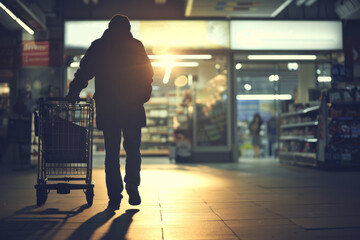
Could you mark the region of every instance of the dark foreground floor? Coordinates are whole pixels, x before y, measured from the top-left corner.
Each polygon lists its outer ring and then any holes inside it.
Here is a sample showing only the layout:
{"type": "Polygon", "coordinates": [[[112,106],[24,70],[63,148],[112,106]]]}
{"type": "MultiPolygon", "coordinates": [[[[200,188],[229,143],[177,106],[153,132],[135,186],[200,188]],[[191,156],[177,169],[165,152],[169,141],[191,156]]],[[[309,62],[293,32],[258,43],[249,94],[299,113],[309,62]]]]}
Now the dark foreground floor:
{"type": "Polygon", "coordinates": [[[90,208],[86,208],[85,194],[81,191],[74,191],[67,195],[61,195],[51,192],[45,205],[39,208],[35,204],[35,190],[33,186],[36,181],[36,170],[14,171],[7,167],[2,167],[0,174],[0,233],[1,239],[111,239],[168,240],[209,239],[226,240],[239,239],[268,240],[324,239],[351,240],[360,239],[360,172],[321,171],[313,169],[278,165],[275,161],[257,160],[259,161],[246,161],[236,164],[183,165],[169,164],[143,164],[141,191],[143,202],[139,207],[133,207],[128,204],[126,194],[120,209],[114,213],[104,211],[107,205],[107,200],[103,169],[99,168],[94,169],[95,191],[94,205],[90,208]]]}

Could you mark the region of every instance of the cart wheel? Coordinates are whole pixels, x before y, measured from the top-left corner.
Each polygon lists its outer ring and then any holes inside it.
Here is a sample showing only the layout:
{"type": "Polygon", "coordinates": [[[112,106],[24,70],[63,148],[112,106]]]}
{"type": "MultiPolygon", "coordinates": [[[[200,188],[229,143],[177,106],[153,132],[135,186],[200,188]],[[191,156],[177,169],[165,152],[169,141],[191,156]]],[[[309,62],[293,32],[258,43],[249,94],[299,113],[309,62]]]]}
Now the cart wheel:
{"type": "Polygon", "coordinates": [[[85,193],[87,202],[89,207],[92,206],[93,202],[94,193],[93,188],[88,188],[85,193]]]}
{"type": "Polygon", "coordinates": [[[46,189],[38,188],[36,189],[37,205],[38,206],[42,206],[44,203],[45,205],[45,203],[47,199],[47,191],[46,189]]]}

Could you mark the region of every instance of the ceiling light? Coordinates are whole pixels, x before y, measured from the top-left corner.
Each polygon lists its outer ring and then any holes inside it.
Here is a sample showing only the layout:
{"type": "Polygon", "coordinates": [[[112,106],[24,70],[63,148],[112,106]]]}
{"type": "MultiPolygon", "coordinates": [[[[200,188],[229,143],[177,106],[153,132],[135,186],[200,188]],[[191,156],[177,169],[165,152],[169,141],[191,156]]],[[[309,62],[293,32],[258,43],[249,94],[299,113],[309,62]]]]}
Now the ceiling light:
{"type": "Polygon", "coordinates": [[[238,70],[242,68],[242,64],[241,63],[237,63],[235,66],[236,69],[238,70]]]}
{"type": "Polygon", "coordinates": [[[270,82],[274,82],[279,80],[279,75],[275,74],[276,75],[271,75],[269,76],[269,80],[270,82]]]}
{"type": "Polygon", "coordinates": [[[293,0],[287,0],[282,4],[269,16],[274,17],[275,17],[287,7],[293,0]]]}
{"type": "Polygon", "coordinates": [[[0,2],[0,7],[14,20],[25,30],[29,33],[29,34],[34,35],[34,31],[28,26],[23,22],[14,14],[4,5],[0,2]]]}
{"type": "Polygon", "coordinates": [[[174,84],[175,82],[175,86],[180,87],[181,87],[185,86],[188,82],[188,78],[186,76],[182,75],[175,79],[174,84]]]}
{"type": "Polygon", "coordinates": [[[163,79],[163,83],[166,84],[169,82],[172,70],[172,67],[167,67],[165,71],[165,73],[163,79]]]}
{"type": "Polygon", "coordinates": [[[248,59],[251,60],[316,60],[318,56],[314,55],[248,55],[248,59]]]}
{"type": "Polygon", "coordinates": [[[194,0],[188,0],[186,5],[185,14],[186,17],[189,17],[191,14],[194,0]]]}
{"type": "Polygon", "coordinates": [[[318,82],[331,82],[332,80],[331,76],[318,76],[317,79],[318,82]]]}
{"type": "Polygon", "coordinates": [[[245,84],[244,86],[245,90],[250,91],[252,88],[253,87],[249,84],[245,84]]]}
{"type": "Polygon", "coordinates": [[[208,59],[212,59],[212,55],[208,54],[198,54],[196,55],[148,55],[149,59],[162,59],[166,58],[177,59],[187,60],[192,59],[190,60],[200,59],[198,60],[202,59],[206,60],[208,59]]]}
{"type": "Polygon", "coordinates": [[[296,3],[297,6],[299,6],[303,5],[306,1],[307,0],[297,0],[296,3]]]}
{"type": "Polygon", "coordinates": [[[308,0],[305,4],[305,6],[309,7],[310,6],[316,2],[318,0],[308,0]]]}
{"type": "Polygon", "coordinates": [[[291,100],[292,98],[293,97],[289,94],[280,94],[276,95],[266,94],[247,94],[243,95],[237,95],[237,100],[291,100]]]}
{"type": "Polygon", "coordinates": [[[162,62],[151,62],[152,66],[155,67],[169,67],[170,64],[171,66],[172,67],[198,67],[199,65],[199,63],[195,62],[172,62],[174,63],[169,64],[162,62]]]}
{"type": "Polygon", "coordinates": [[[298,64],[296,62],[290,63],[292,62],[288,63],[288,65],[287,66],[289,71],[294,71],[298,70],[298,64]]]}

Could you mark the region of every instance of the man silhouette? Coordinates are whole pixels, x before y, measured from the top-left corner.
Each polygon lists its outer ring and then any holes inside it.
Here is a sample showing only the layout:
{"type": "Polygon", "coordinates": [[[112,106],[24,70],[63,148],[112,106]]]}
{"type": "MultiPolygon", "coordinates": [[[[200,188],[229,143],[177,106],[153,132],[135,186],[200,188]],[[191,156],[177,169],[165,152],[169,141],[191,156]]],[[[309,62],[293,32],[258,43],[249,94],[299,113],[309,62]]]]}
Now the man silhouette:
{"type": "Polygon", "coordinates": [[[108,207],[114,210],[118,209],[122,198],[123,184],[120,169],[120,155],[121,133],[124,139],[123,145],[126,152],[125,183],[130,205],[140,205],[141,199],[138,190],[140,179],[141,157],[140,153],[141,135],[141,128],[146,125],[146,118],[143,104],[149,100],[152,90],[151,86],[153,74],[151,63],[141,42],[133,37],[130,31],[130,23],[128,17],[121,15],[114,15],[108,25],[101,38],[94,41],[86,52],[80,63],[80,67],[75,74],[70,86],[67,98],[73,103],[79,96],[80,91],[87,86],[89,80],[95,76],[95,92],[94,97],[96,104],[96,120],[97,128],[103,131],[106,151],[105,164],[106,182],[109,200],[108,207]]]}

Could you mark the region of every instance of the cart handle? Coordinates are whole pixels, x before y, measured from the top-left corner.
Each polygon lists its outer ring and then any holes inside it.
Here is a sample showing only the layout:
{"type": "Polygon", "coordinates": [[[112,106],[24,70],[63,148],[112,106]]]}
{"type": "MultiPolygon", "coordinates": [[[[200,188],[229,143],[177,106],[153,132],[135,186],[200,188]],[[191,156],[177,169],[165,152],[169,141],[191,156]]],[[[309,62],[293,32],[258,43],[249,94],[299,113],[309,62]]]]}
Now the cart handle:
{"type": "Polygon", "coordinates": [[[37,112],[35,111],[33,112],[34,116],[34,124],[35,136],[39,136],[39,117],[37,112]]]}
{"type": "MultiPolygon", "coordinates": [[[[66,101],[67,103],[68,99],[65,97],[46,97],[44,98],[40,98],[39,100],[40,102],[49,101],[66,101]]],[[[90,102],[93,100],[89,98],[78,98],[77,97],[76,102],[90,102]]]]}

